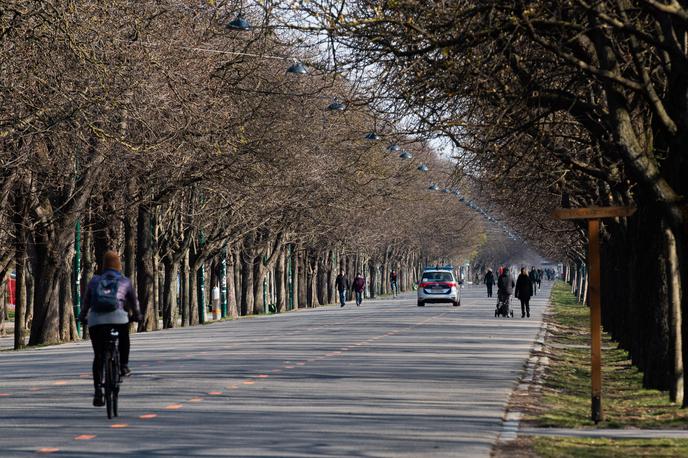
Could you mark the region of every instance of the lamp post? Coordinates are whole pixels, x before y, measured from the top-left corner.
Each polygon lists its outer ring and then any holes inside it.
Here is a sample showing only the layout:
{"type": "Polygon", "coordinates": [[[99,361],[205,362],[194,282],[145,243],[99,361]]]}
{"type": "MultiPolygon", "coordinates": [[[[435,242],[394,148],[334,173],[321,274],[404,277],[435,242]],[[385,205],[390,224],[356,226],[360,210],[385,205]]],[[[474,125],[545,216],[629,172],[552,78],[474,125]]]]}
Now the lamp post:
{"type": "MultiPolygon", "coordinates": [[[[78,318],[81,311],[81,296],[80,292],[81,270],[81,227],[80,222],[78,219],[75,224],[75,251],[73,263],[74,279],[73,303],[74,316],[78,318]]],[[[81,335],[81,324],[78,319],[76,319],[77,334],[81,335]]]]}
{"type": "Polygon", "coordinates": [[[227,246],[225,245],[222,251],[221,274],[221,283],[220,281],[221,289],[221,317],[226,318],[228,311],[227,283],[227,246]]]}

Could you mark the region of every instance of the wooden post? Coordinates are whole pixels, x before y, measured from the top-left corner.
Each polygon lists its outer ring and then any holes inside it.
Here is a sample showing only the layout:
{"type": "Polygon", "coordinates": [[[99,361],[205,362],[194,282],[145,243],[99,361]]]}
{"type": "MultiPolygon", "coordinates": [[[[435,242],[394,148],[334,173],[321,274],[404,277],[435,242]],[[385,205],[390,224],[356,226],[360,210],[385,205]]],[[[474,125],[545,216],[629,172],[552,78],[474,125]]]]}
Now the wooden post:
{"type": "Polygon", "coordinates": [[[599,239],[600,219],[588,219],[589,242],[588,261],[589,266],[590,312],[591,338],[591,360],[592,392],[592,419],[596,424],[603,419],[601,402],[602,390],[601,361],[601,307],[600,284],[600,250],[599,239]]]}
{"type": "Polygon", "coordinates": [[[557,209],[553,211],[552,216],[557,219],[586,219],[588,223],[589,240],[588,253],[588,290],[590,306],[591,344],[591,419],[596,423],[603,420],[602,405],[601,340],[601,271],[599,234],[601,218],[610,217],[626,217],[632,215],[636,209],[632,207],[589,207],[587,208],[577,208],[557,209]]]}

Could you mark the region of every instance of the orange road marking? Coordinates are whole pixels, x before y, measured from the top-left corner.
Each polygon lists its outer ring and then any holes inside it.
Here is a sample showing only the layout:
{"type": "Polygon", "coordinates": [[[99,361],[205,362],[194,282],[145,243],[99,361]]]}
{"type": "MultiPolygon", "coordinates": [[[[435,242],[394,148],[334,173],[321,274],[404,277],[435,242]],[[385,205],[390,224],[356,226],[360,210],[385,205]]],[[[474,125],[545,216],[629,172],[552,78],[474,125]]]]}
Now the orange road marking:
{"type": "Polygon", "coordinates": [[[95,435],[83,434],[75,437],[74,436],[74,440],[90,440],[95,438],[97,436],[95,435]]]}
{"type": "Polygon", "coordinates": [[[227,387],[227,388],[232,389],[236,389],[239,387],[236,385],[230,385],[228,386],[227,387]]]}
{"type": "Polygon", "coordinates": [[[248,385],[256,384],[255,383],[255,381],[251,380],[247,380],[243,382],[243,384],[248,385]]]}
{"type": "Polygon", "coordinates": [[[266,374],[260,374],[256,377],[259,378],[267,378],[270,376],[266,374]]]}
{"type": "Polygon", "coordinates": [[[297,362],[296,365],[301,366],[305,365],[307,363],[303,362],[297,362]]]}
{"type": "Polygon", "coordinates": [[[176,410],[181,408],[184,406],[181,404],[171,404],[167,406],[166,405],[165,409],[170,410],[176,410]]]}
{"type": "Polygon", "coordinates": [[[65,381],[58,381],[54,382],[54,385],[65,385],[68,383],[65,381]]]}
{"type": "Polygon", "coordinates": [[[126,428],[130,425],[123,423],[115,423],[117,424],[113,424],[112,423],[111,428],[117,429],[121,429],[126,428]]]}
{"type": "Polygon", "coordinates": [[[141,419],[152,419],[157,417],[157,414],[149,413],[151,414],[145,414],[138,417],[141,419]]]}
{"type": "Polygon", "coordinates": [[[39,453],[46,454],[58,452],[60,450],[59,448],[55,448],[45,447],[46,448],[41,448],[36,451],[39,453]]]}
{"type": "Polygon", "coordinates": [[[188,403],[189,402],[193,402],[195,403],[203,401],[203,398],[201,397],[196,397],[189,399],[188,403]]]}
{"type": "Polygon", "coordinates": [[[212,391],[207,393],[210,395],[213,396],[218,396],[223,394],[223,392],[219,391],[212,391]]]}
{"type": "Polygon", "coordinates": [[[296,366],[290,365],[286,366],[283,367],[286,369],[292,369],[296,366]]]}
{"type": "Polygon", "coordinates": [[[42,388],[38,387],[32,387],[34,388],[30,388],[30,392],[31,391],[35,392],[40,390],[42,388]]]}
{"type": "Polygon", "coordinates": [[[0,393],[0,397],[7,397],[11,395],[8,393],[0,393]]]}

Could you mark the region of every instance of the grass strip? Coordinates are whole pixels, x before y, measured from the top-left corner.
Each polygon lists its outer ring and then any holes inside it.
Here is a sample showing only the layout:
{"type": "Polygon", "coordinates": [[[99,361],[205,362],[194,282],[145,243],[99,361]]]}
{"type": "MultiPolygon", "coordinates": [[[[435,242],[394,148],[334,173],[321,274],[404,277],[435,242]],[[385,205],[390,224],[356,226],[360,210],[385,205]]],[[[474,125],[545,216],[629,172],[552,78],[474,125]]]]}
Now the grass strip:
{"type": "Polygon", "coordinates": [[[680,439],[623,439],[556,437],[537,437],[532,440],[533,449],[536,455],[543,458],[578,457],[584,458],[633,457],[673,457],[688,456],[688,440],[680,439]]]}

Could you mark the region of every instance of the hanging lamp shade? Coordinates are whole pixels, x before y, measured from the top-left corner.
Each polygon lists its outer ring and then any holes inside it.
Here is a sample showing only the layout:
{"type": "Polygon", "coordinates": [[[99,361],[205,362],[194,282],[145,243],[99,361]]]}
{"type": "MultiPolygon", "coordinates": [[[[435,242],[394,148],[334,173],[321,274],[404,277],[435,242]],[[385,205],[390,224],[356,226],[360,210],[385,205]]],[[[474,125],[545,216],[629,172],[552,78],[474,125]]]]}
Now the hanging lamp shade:
{"type": "Polygon", "coordinates": [[[423,172],[428,172],[429,168],[423,163],[416,168],[420,171],[423,172]]]}
{"type": "Polygon", "coordinates": [[[409,160],[413,158],[413,156],[410,152],[406,151],[403,151],[399,156],[400,158],[405,160],[409,160]]]}
{"type": "Polygon", "coordinates": [[[308,71],[306,67],[300,62],[295,62],[287,69],[287,73],[297,74],[300,75],[304,75],[308,73],[308,71]]]}
{"type": "Polygon", "coordinates": [[[227,24],[227,28],[232,30],[241,31],[250,31],[251,27],[250,23],[244,18],[243,14],[239,13],[236,18],[227,24]]]}
{"type": "Polygon", "coordinates": [[[438,185],[436,184],[432,184],[428,189],[431,191],[438,191],[439,189],[438,185]]]}
{"type": "Polygon", "coordinates": [[[460,194],[458,190],[453,190],[452,193],[453,194],[458,197],[460,196],[460,194]]]}
{"type": "Polygon", "coordinates": [[[387,151],[391,152],[395,152],[400,151],[400,147],[396,144],[391,144],[387,147],[387,151]]]}
{"type": "Polygon", "coordinates": [[[380,140],[380,139],[379,135],[375,132],[371,131],[365,135],[365,139],[372,141],[376,141],[380,140]]]}
{"type": "Polygon", "coordinates": [[[332,103],[326,108],[331,111],[342,111],[346,109],[346,105],[338,100],[337,98],[334,98],[332,103]]]}
{"type": "Polygon", "coordinates": [[[445,193],[449,193],[450,191],[449,189],[445,188],[441,190],[443,191],[441,192],[445,193]]]}

